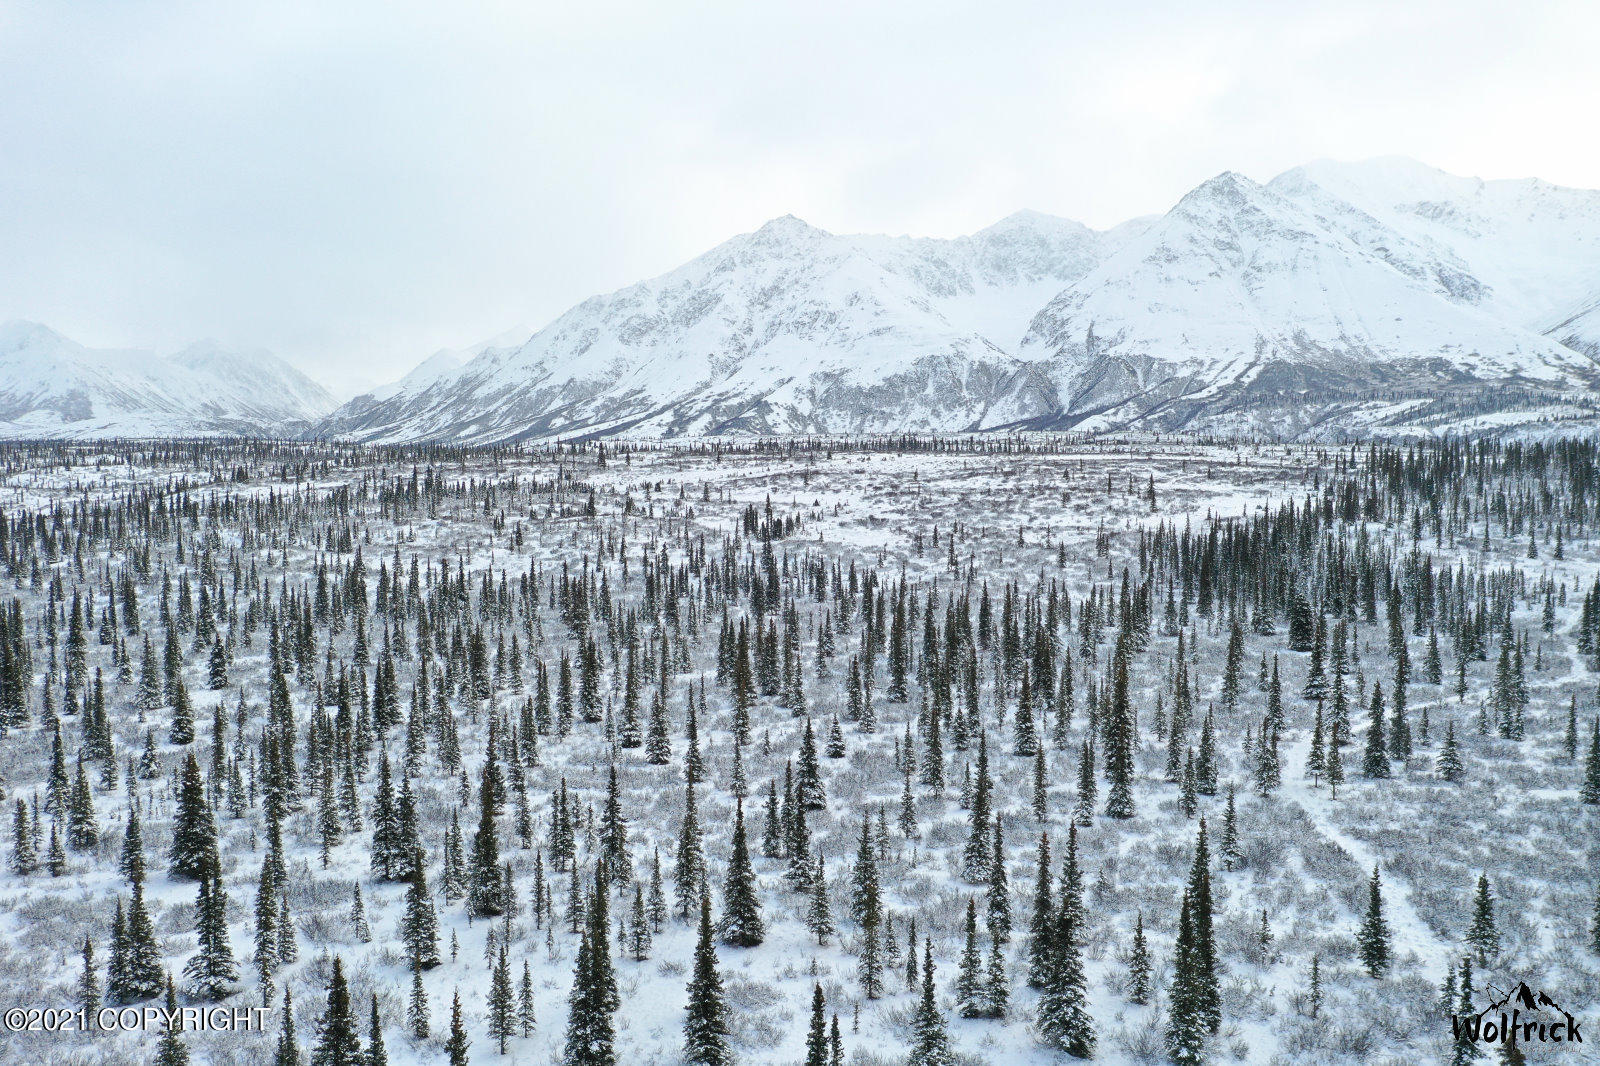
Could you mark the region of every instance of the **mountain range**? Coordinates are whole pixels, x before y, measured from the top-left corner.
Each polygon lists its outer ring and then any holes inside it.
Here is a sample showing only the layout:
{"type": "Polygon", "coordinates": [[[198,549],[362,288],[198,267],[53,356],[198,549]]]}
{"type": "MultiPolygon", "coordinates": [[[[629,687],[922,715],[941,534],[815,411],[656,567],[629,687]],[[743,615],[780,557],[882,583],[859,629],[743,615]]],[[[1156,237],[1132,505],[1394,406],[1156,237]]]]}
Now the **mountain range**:
{"type": "Polygon", "coordinates": [[[166,358],[147,351],[88,349],[44,326],[26,321],[0,324],[0,438],[60,438],[223,436],[290,436],[308,432],[337,405],[322,387],[284,362],[263,351],[230,351],[212,342],[201,342],[166,358]]]}
{"type": "MultiPolygon", "coordinates": [[[[1100,232],[1070,220],[1019,212],[979,232],[954,239],[835,235],[787,216],[730,239],[678,268],[603,296],[590,297],[530,336],[437,355],[395,383],[331,410],[302,386],[279,423],[241,397],[205,414],[206,423],[372,442],[428,439],[472,443],[595,436],[1073,429],[1253,433],[1281,438],[1330,438],[1378,433],[1588,430],[1600,423],[1600,194],[1533,180],[1478,181],[1394,157],[1358,163],[1313,162],[1260,184],[1232,172],[1202,182],[1162,216],[1146,216],[1100,232]]],[[[0,376],[0,427],[93,426],[71,402],[36,403],[21,418],[0,376]]],[[[84,379],[79,393],[95,410],[135,410],[141,398],[106,394],[84,379]]],[[[10,335],[0,335],[1,376],[10,335]]]]}

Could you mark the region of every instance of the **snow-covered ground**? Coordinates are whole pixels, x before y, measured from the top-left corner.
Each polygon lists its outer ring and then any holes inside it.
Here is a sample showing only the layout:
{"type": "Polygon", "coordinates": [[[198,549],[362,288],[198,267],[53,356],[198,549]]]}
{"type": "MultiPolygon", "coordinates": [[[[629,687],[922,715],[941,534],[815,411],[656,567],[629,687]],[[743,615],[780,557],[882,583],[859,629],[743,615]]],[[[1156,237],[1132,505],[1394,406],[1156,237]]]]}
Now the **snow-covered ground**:
{"type": "MultiPolygon", "coordinates": [[[[737,1062],[802,1063],[814,982],[840,1021],[847,1063],[905,1062],[916,998],[904,979],[909,922],[933,944],[941,1010],[960,1061],[1003,1065],[1066,1060],[1042,1044],[1025,961],[1039,837],[1048,834],[1058,865],[1078,792],[1078,751],[1090,734],[1089,693],[1105,691],[1116,628],[1081,624],[1083,607],[1153,575],[1151,638],[1129,665],[1136,734],[1132,819],[1106,818],[1104,779],[1092,824],[1077,830],[1087,916],[1080,936],[1100,1062],[1161,1062],[1180,897],[1201,815],[1210,829],[1223,1021],[1207,1052],[1215,1062],[1448,1062],[1449,1023],[1435,1010],[1447,963],[1464,955],[1478,873],[1492,882],[1501,947],[1478,978],[1541,988],[1580,1018],[1600,1020],[1600,960],[1591,941],[1600,858],[1600,809],[1578,800],[1596,698],[1594,657],[1576,651],[1581,607],[1600,569],[1593,500],[1574,496],[1575,479],[1530,479],[1510,470],[1458,479],[1414,538],[1415,493],[1390,494],[1361,449],[1213,445],[1153,438],[1095,443],[1023,438],[933,450],[699,446],[516,453],[379,453],[311,446],[190,454],[86,449],[7,458],[0,489],[10,559],[0,606],[16,598],[32,649],[28,721],[0,739],[5,801],[44,802],[52,759],[42,686],[59,710],[67,628],[42,622],[92,591],[86,667],[101,670],[121,779],[112,787],[88,764],[99,845],[67,853],[65,874],[0,872],[0,1008],[74,1006],[84,938],[93,938],[103,987],[112,907],[129,892],[117,864],[130,802],[139,803],[149,876],[144,893],[171,973],[195,953],[195,887],[166,873],[181,747],[167,741],[170,709],[138,710],[139,642],[148,633],[160,657],[163,588],[177,620],[181,581],[224,589],[218,631],[233,646],[226,687],[208,687],[208,646],[179,633],[201,764],[209,774],[213,707],[229,712],[224,759],[237,760],[252,791],[242,817],[216,810],[230,943],[242,973],[230,1004],[258,1004],[254,905],[266,841],[257,781],[267,692],[268,608],[339,585],[361,548],[372,662],[396,624],[401,722],[354,760],[363,822],[323,854],[314,795],[284,821],[289,906],[298,926],[299,961],[280,969],[266,1033],[185,1034],[195,1061],[266,1064],[279,1037],[281,990],[292,989],[302,1055],[310,1053],[333,955],[343,959],[364,1040],[369,994],[376,994],[390,1063],[440,1063],[451,995],[460,990],[474,1062],[559,1063],[578,938],[566,923],[570,877],[549,856],[553,795],[564,783],[581,808],[576,863],[591,881],[609,766],[616,765],[635,875],[648,893],[651,856],[658,851],[669,902],[685,806],[686,692],[706,681],[697,742],[707,771],[697,794],[714,914],[722,911],[735,805],[732,695],[716,678],[722,617],[752,619],[748,577],[762,577],[764,541],[747,526],[771,517],[793,525],[771,543],[783,606],[760,616],[786,632],[793,604],[806,715],[759,695],[740,760],[751,794],[744,804],[768,938],[753,949],[717,944],[737,1062]],[[1277,522],[1338,485],[1381,500],[1381,517],[1343,516],[1334,497],[1318,534],[1280,559],[1308,583],[1344,549],[1473,582],[1467,605],[1507,603],[1526,648],[1526,740],[1479,734],[1499,644],[1466,664],[1467,695],[1457,697],[1450,635],[1439,629],[1443,683],[1423,679],[1429,636],[1405,616],[1414,753],[1381,781],[1360,774],[1372,684],[1393,691],[1383,591],[1373,619],[1352,603],[1351,734],[1338,795],[1305,774],[1314,704],[1303,697],[1310,657],[1287,649],[1287,618],[1258,633],[1245,609],[1243,687],[1235,710],[1221,707],[1229,618],[1182,587],[1184,651],[1196,707],[1187,740],[1214,704],[1220,789],[1189,818],[1165,772],[1178,638],[1162,621],[1171,570],[1155,561],[1155,542],[1277,522]],[[1018,695],[993,644],[972,651],[1011,893],[1010,1015],[1000,1020],[958,1019],[954,993],[966,900],[976,897],[985,957],[987,890],[961,876],[969,823],[962,787],[976,753],[943,736],[944,787],[910,774],[916,830],[900,832],[904,744],[925,760],[924,613],[910,617],[908,699],[891,700],[885,656],[876,656],[876,733],[843,721],[844,757],[820,759],[827,806],[807,814],[811,854],[823,858],[836,934],[819,946],[782,860],[760,854],[766,791],[796,767],[807,716],[825,744],[866,629],[852,589],[869,575],[931,613],[940,642],[953,597],[989,595],[997,627],[1010,586],[1020,623],[1054,594],[1064,607],[1051,654],[1075,676],[1075,715],[1058,738],[1043,719],[1046,816],[1034,815],[1034,759],[1012,755],[1018,695]],[[374,880],[369,865],[378,751],[403,761],[420,616],[376,613],[379,570],[398,560],[445,636],[428,676],[437,684],[460,633],[481,625],[490,657],[518,637],[524,670],[496,669],[491,699],[451,694],[462,767],[452,773],[432,732],[412,781],[445,962],[425,973],[432,1035],[408,1036],[409,966],[399,938],[406,886],[374,880]],[[525,781],[532,847],[518,840],[515,796],[499,821],[500,859],[509,862],[521,909],[513,918],[473,918],[440,891],[446,826],[457,816],[470,849],[491,713],[514,726],[536,688],[535,665],[578,659],[581,646],[551,593],[580,572],[592,578],[600,691],[609,719],[538,737],[538,761],[501,762],[525,781]],[[881,998],[865,997],[857,973],[862,931],[849,917],[850,882],[863,816],[883,812],[878,868],[896,940],[881,998]],[[487,1029],[491,937],[532,974],[538,1028],[498,1054],[487,1029]],[[615,741],[632,636],[644,715],[663,673],[672,760],[660,766],[615,741]],[[1262,658],[1279,662],[1284,706],[1280,788],[1259,797],[1244,745],[1258,738],[1268,696],[1256,682],[1262,658]],[[125,682],[98,632],[109,577],[134,579],[142,625],[125,682]],[[1354,943],[1373,866],[1381,868],[1395,964],[1381,980],[1366,974],[1354,943]],[[1150,1006],[1128,1002],[1128,951],[1136,915],[1150,939],[1156,997],[1150,1006]],[[1224,870],[1218,848],[1228,790],[1235,787],[1241,864],[1224,870]],[[1461,742],[1465,781],[1442,782],[1435,766],[1448,722],[1461,742]],[[535,859],[551,880],[551,920],[531,914],[535,859]],[[1315,1019],[1306,1004],[1310,959],[1319,958],[1325,1000],[1315,1019]],[[442,566],[465,577],[461,602],[436,598],[442,566]],[[372,940],[360,942],[348,915],[360,884],[372,940]],[[130,772],[153,728],[160,772],[130,772]],[[142,517],[123,533],[98,518],[133,504],[142,517]],[[683,580],[675,618],[665,614],[660,581],[683,580]],[[1577,697],[1578,758],[1564,750],[1571,698],[1577,697]],[[1256,938],[1264,911],[1275,940],[1264,955],[1256,938]],[[833,655],[817,656],[823,626],[835,627],[833,655]],[[232,726],[241,694],[249,708],[242,736],[232,726]]],[[[678,1063],[694,927],[669,917],[645,961],[632,961],[613,935],[618,1062],[678,1063]]],[[[155,1033],[10,1035],[0,1061],[128,1064],[154,1055],[155,1033]]],[[[354,659],[355,619],[335,604],[314,609],[312,665],[290,680],[303,757],[318,683],[354,659]]],[[[70,774],[82,729],[79,715],[60,718],[70,774]]],[[[632,886],[611,896],[612,921],[628,918],[632,886]]]]}

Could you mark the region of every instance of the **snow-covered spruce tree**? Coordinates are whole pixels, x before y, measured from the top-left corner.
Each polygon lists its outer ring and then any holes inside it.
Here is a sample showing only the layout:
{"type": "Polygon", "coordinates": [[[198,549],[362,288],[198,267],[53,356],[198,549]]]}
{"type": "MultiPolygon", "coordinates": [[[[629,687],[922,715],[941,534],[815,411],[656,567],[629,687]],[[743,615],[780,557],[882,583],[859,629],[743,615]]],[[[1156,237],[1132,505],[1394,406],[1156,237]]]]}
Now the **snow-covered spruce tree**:
{"type": "Polygon", "coordinates": [[[615,1066],[615,1032],[613,1018],[620,1002],[610,955],[610,925],[607,906],[608,880],[601,863],[596,865],[593,890],[587,898],[584,928],[579,945],[572,988],[569,997],[569,1011],[563,1058],[564,1066],[615,1066]]]}
{"type": "Polygon", "coordinates": [[[1136,916],[1135,930],[1130,953],[1128,975],[1129,1001],[1136,1005],[1145,1005],[1149,1003],[1151,992],[1152,965],[1144,932],[1141,910],[1136,916]]]}
{"type": "Polygon", "coordinates": [[[488,1014],[487,1033],[496,1043],[499,1054],[504,1055],[506,1051],[507,1041],[517,1035],[517,1024],[514,992],[507,954],[506,946],[503,942],[499,948],[498,956],[491,972],[491,981],[488,1002],[488,1014]]]}
{"type": "Polygon", "coordinates": [[[1375,866],[1368,884],[1368,902],[1361,926],[1356,935],[1358,953],[1370,976],[1376,979],[1384,976],[1390,964],[1390,931],[1384,914],[1379,869],[1375,866]]]}
{"type": "Polygon", "coordinates": [[[1106,771],[1110,784],[1106,808],[1106,816],[1122,819],[1134,817],[1135,809],[1132,791],[1133,762],[1135,742],[1133,714],[1129,695],[1128,660],[1131,653],[1126,631],[1119,637],[1113,660],[1112,691],[1106,742],[1106,771]]]}
{"type": "Polygon", "coordinates": [[[727,1011],[713,937],[709,894],[702,894],[700,923],[687,992],[688,999],[684,1029],[684,1061],[695,1066],[729,1066],[734,1060],[728,1041],[729,1032],[727,1011]]]}
{"type": "Polygon", "coordinates": [[[1042,990],[1050,961],[1055,928],[1051,865],[1048,836],[1042,832],[1036,860],[1035,883],[1030,920],[1027,952],[1029,961],[1027,983],[1030,988],[1042,990]]]}
{"type": "Polygon", "coordinates": [[[387,1053],[383,1037],[376,993],[371,993],[368,1036],[368,1043],[364,1053],[365,1058],[361,1066],[388,1066],[387,1053]]]}
{"type": "Polygon", "coordinates": [[[1589,805],[1600,805],[1600,716],[1594,721],[1589,752],[1586,760],[1584,779],[1581,789],[1581,798],[1583,803],[1589,805]]]}
{"type": "Polygon", "coordinates": [[[944,1019],[938,1008],[935,995],[935,966],[931,953],[931,939],[925,939],[921,994],[912,1022],[912,1040],[909,1060],[921,1066],[954,1066],[955,1060],[951,1049],[944,1019]]]}
{"type": "Polygon", "coordinates": [[[676,907],[679,918],[687,922],[695,912],[706,874],[705,862],[699,825],[694,783],[686,784],[685,797],[685,811],[679,833],[674,874],[676,907]]]}
{"type": "Polygon", "coordinates": [[[170,875],[177,879],[198,880],[208,871],[218,865],[217,850],[217,831],[198,763],[190,751],[184,761],[178,796],[178,808],[174,824],[170,858],[170,875]]]}
{"type": "MultiPolygon", "coordinates": [[[[450,1066],[468,1066],[468,1051],[471,1042],[467,1034],[461,1009],[459,990],[453,990],[449,1034],[444,1047],[450,1066]]],[[[604,1063],[608,1066],[614,1062],[614,1057],[610,1057],[608,1048],[608,1056],[602,1059],[586,1060],[575,1060],[584,1062],[604,1063]]],[[[571,1062],[575,1061],[569,1058],[563,1061],[571,1062]]]]}
{"type": "Polygon", "coordinates": [[[120,952],[116,942],[114,918],[113,938],[107,986],[111,996],[117,1003],[132,1003],[150,999],[160,994],[165,982],[162,951],[156,941],[154,928],[145,905],[142,882],[132,886],[132,897],[127,918],[125,935],[120,952]]]}
{"type": "Polygon", "coordinates": [[[1499,955],[1500,940],[1495,918],[1493,901],[1486,873],[1480,873],[1473,899],[1473,915],[1466,939],[1474,948],[1479,966],[1488,966],[1491,960],[1499,955]]]}
{"type": "Polygon", "coordinates": [[[826,946],[828,939],[835,930],[829,900],[829,894],[823,857],[819,854],[816,861],[816,871],[812,880],[805,920],[808,930],[817,938],[819,946],[826,946]]]}
{"type": "Polygon", "coordinates": [[[498,916],[505,911],[499,855],[498,833],[494,815],[494,789],[490,767],[492,763],[486,760],[482,778],[479,826],[474,834],[468,876],[468,910],[476,917],[498,916]]]}
{"type": "Polygon", "coordinates": [[[960,958],[956,985],[957,1013],[964,1018],[980,1018],[989,1016],[984,976],[984,961],[978,944],[976,910],[975,901],[969,896],[964,921],[964,947],[960,958]]]}
{"type": "Polygon", "coordinates": [[[861,947],[857,971],[863,994],[870,1000],[882,994],[884,962],[880,937],[883,931],[883,915],[876,853],[871,837],[870,818],[864,818],[857,855],[853,871],[850,916],[861,928],[861,947]]]}
{"type": "Polygon", "coordinates": [[[187,1047],[181,1037],[181,1014],[178,1010],[178,1004],[176,992],[172,979],[168,977],[165,982],[166,995],[164,1004],[167,1018],[174,1019],[165,1025],[158,1043],[154,1060],[155,1066],[186,1066],[190,1061],[187,1047]]]}
{"type": "Polygon", "coordinates": [[[537,1022],[535,1011],[534,989],[530,966],[527,960],[524,960],[522,975],[519,987],[517,1018],[521,1035],[524,1039],[531,1037],[536,1028],[537,1022]]]}
{"type": "Polygon", "coordinates": [[[992,784],[988,763],[986,735],[980,734],[972,801],[969,813],[969,834],[963,854],[963,875],[968,882],[979,885],[988,879],[992,854],[989,835],[990,829],[992,784]]]}
{"type": "Polygon", "coordinates": [[[1209,1029],[1205,1007],[1204,978],[1197,939],[1191,894],[1186,888],[1183,896],[1174,951],[1173,976],[1169,994],[1165,1042],[1169,1057],[1176,1066],[1197,1066],[1204,1061],[1205,1042],[1209,1029]]]}
{"type": "Polygon", "coordinates": [[[1385,707],[1381,683],[1374,682],[1370,708],[1370,714],[1362,765],[1362,776],[1371,779],[1381,779],[1390,777],[1389,756],[1385,736],[1385,707]]]}
{"type": "Polygon", "coordinates": [[[1197,835],[1194,858],[1186,891],[1191,901],[1194,938],[1194,976],[1197,1001],[1208,1031],[1215,1034],[1220,1028],[1221,1018],[1218,960],[1213,931],[1213,912],[1206,821],[1202,817],[1197,835]]]}
{"type": "Polygon", "coordinates": [[[622,810],[622,800],[614,762],[609,768],[607,795],[600,829],[601,857],[614,883],[620,885],[632,879],[633,873],[632,861],[628,841],[627,821],[622,810]]]}
{"type": "Polygon", "coordinates": [[[317,1039],[310,1058],[310,1066],[365,1066],[366,1061],[361,1046],[357,1019],[351,1004],[341,957],[335,954],[329,980],[326,989],[326,1006],[317,1026],[317,1039]]]}
{"type": "Polygon", "coordinates": [[[95,963],[93,941],[86,937],[81,950],[82,968],[77,986],[77,1002],[92,1025],[101,1005],[101,991],[95,963]]]}
{"type": "Polygon", "coordinates": [[[1076,858],[1076,827],[1069,827],[1069,835],[1053,922],[1049,954],[1046,959],[1043,986],[1037,1009],[1037,1025],[1044,1042],[1079,1059],[1093,1056],[1096,1039],[1092,1017],[1088,1012],[1086,979],[1081,958],[1079,942],[1084,914],[1081,896],[1081,877],[1076,858]]]}
{"type": "Polygon", "coordinates": [[[724,911],[719,931],[722,941],[740,947],[756,947],[766,938],[757,883],[749,852],[741,802],[737,804],[732,840],[732,848],[724,890],[724,911]]]}
{"type": "Polygon", "coordinates": [[[1452,784],[1459,784],[1467,775],[1466,767],[1461,763],[1461,747],[1456,741],[1456,721],[1445,722],[1445,743],[1438,751],[1438,760],[1434,763],[1435,773],[1452,784]]]}
{"type": "Polygon", "coordinates": [[[219,872],[214,867],[199,881],[196,927],[199,951],[185,963],[184,973],[187,995],[198,1000],[215,1000],[224,998],[231,993],[239,978],[239,970],[230,946],[227,921],[227,895],[219,872]]]}
{"type": "Polygon", "coordinates": [[[806,1041],[806,1055],[804,1066],[829,1066],[828,1059],[829,1048],[826,1016],[825,1012],[826,1002],[820,983],[814,983],[810,1019],[806,1041]]]}
{"type": "Polygon", "coordinates": [[[1010,943],[1012,924],[1012,917],[1008,874],[1005,856],[1004,835],[1002,820],[996,816],[993,831],[993,849],[986,902],[986,916],[987,928],[992,938],[1002,945],[1010,943]]]}
{"type": "Polygon", "coordinates": [[[416,967],[425,970],[440,965],[436,916],[426,881],[423,851],[419,848],[412,853],[405,903],[405,911],[400,926],[401,940],[416,967]]]}

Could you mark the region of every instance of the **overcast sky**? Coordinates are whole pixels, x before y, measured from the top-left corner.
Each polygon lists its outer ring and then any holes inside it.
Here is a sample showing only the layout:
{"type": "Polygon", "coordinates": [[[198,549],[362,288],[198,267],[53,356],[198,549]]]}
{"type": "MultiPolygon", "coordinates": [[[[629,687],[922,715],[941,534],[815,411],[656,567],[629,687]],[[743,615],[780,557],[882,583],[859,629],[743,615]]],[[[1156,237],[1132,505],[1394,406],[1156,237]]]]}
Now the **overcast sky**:
{"type": "Polygon", "coordinates": [[[1406,154],[1458,173],[1600,188],[1599,3],[1574,2],[1104,3],[677,3],[343,3],[0,2],[0,317],[40,320],[86,344],[175,350],[200,337],[272,349],[339,391],[399,375],[433,351],[544,323],[578,300],[659,273],[768,218],[791,212],[824,229],[956,236],[1026,207],[1102,225],[1167,208],[1197,182],[1228,168],[1261,180],[1312,158],[1406,154]]]}

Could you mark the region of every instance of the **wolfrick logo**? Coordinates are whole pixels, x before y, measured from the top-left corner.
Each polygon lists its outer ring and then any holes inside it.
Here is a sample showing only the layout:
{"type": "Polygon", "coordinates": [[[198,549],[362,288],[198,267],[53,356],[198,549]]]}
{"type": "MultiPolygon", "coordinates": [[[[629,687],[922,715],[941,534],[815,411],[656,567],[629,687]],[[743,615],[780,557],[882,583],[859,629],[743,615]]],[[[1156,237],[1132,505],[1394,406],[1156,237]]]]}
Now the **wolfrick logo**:
{"type": "MultiPolygon", "coordinates": [[[[1535,992],[1524,982],[1520,982],[1500,1000],[1490,1004],[1474,1015],[1454,1015],[1450,1018],[1454,1039],[1491,1044],[1504,1044],[1514,1041],[1522,1045],[1534,1041],[1556,1043],[1583,1043],[1580,1023],[1543,992],[1535,992]]],[[[1491,984],[1490,991],[1499,993],[1491,984]]]]}

